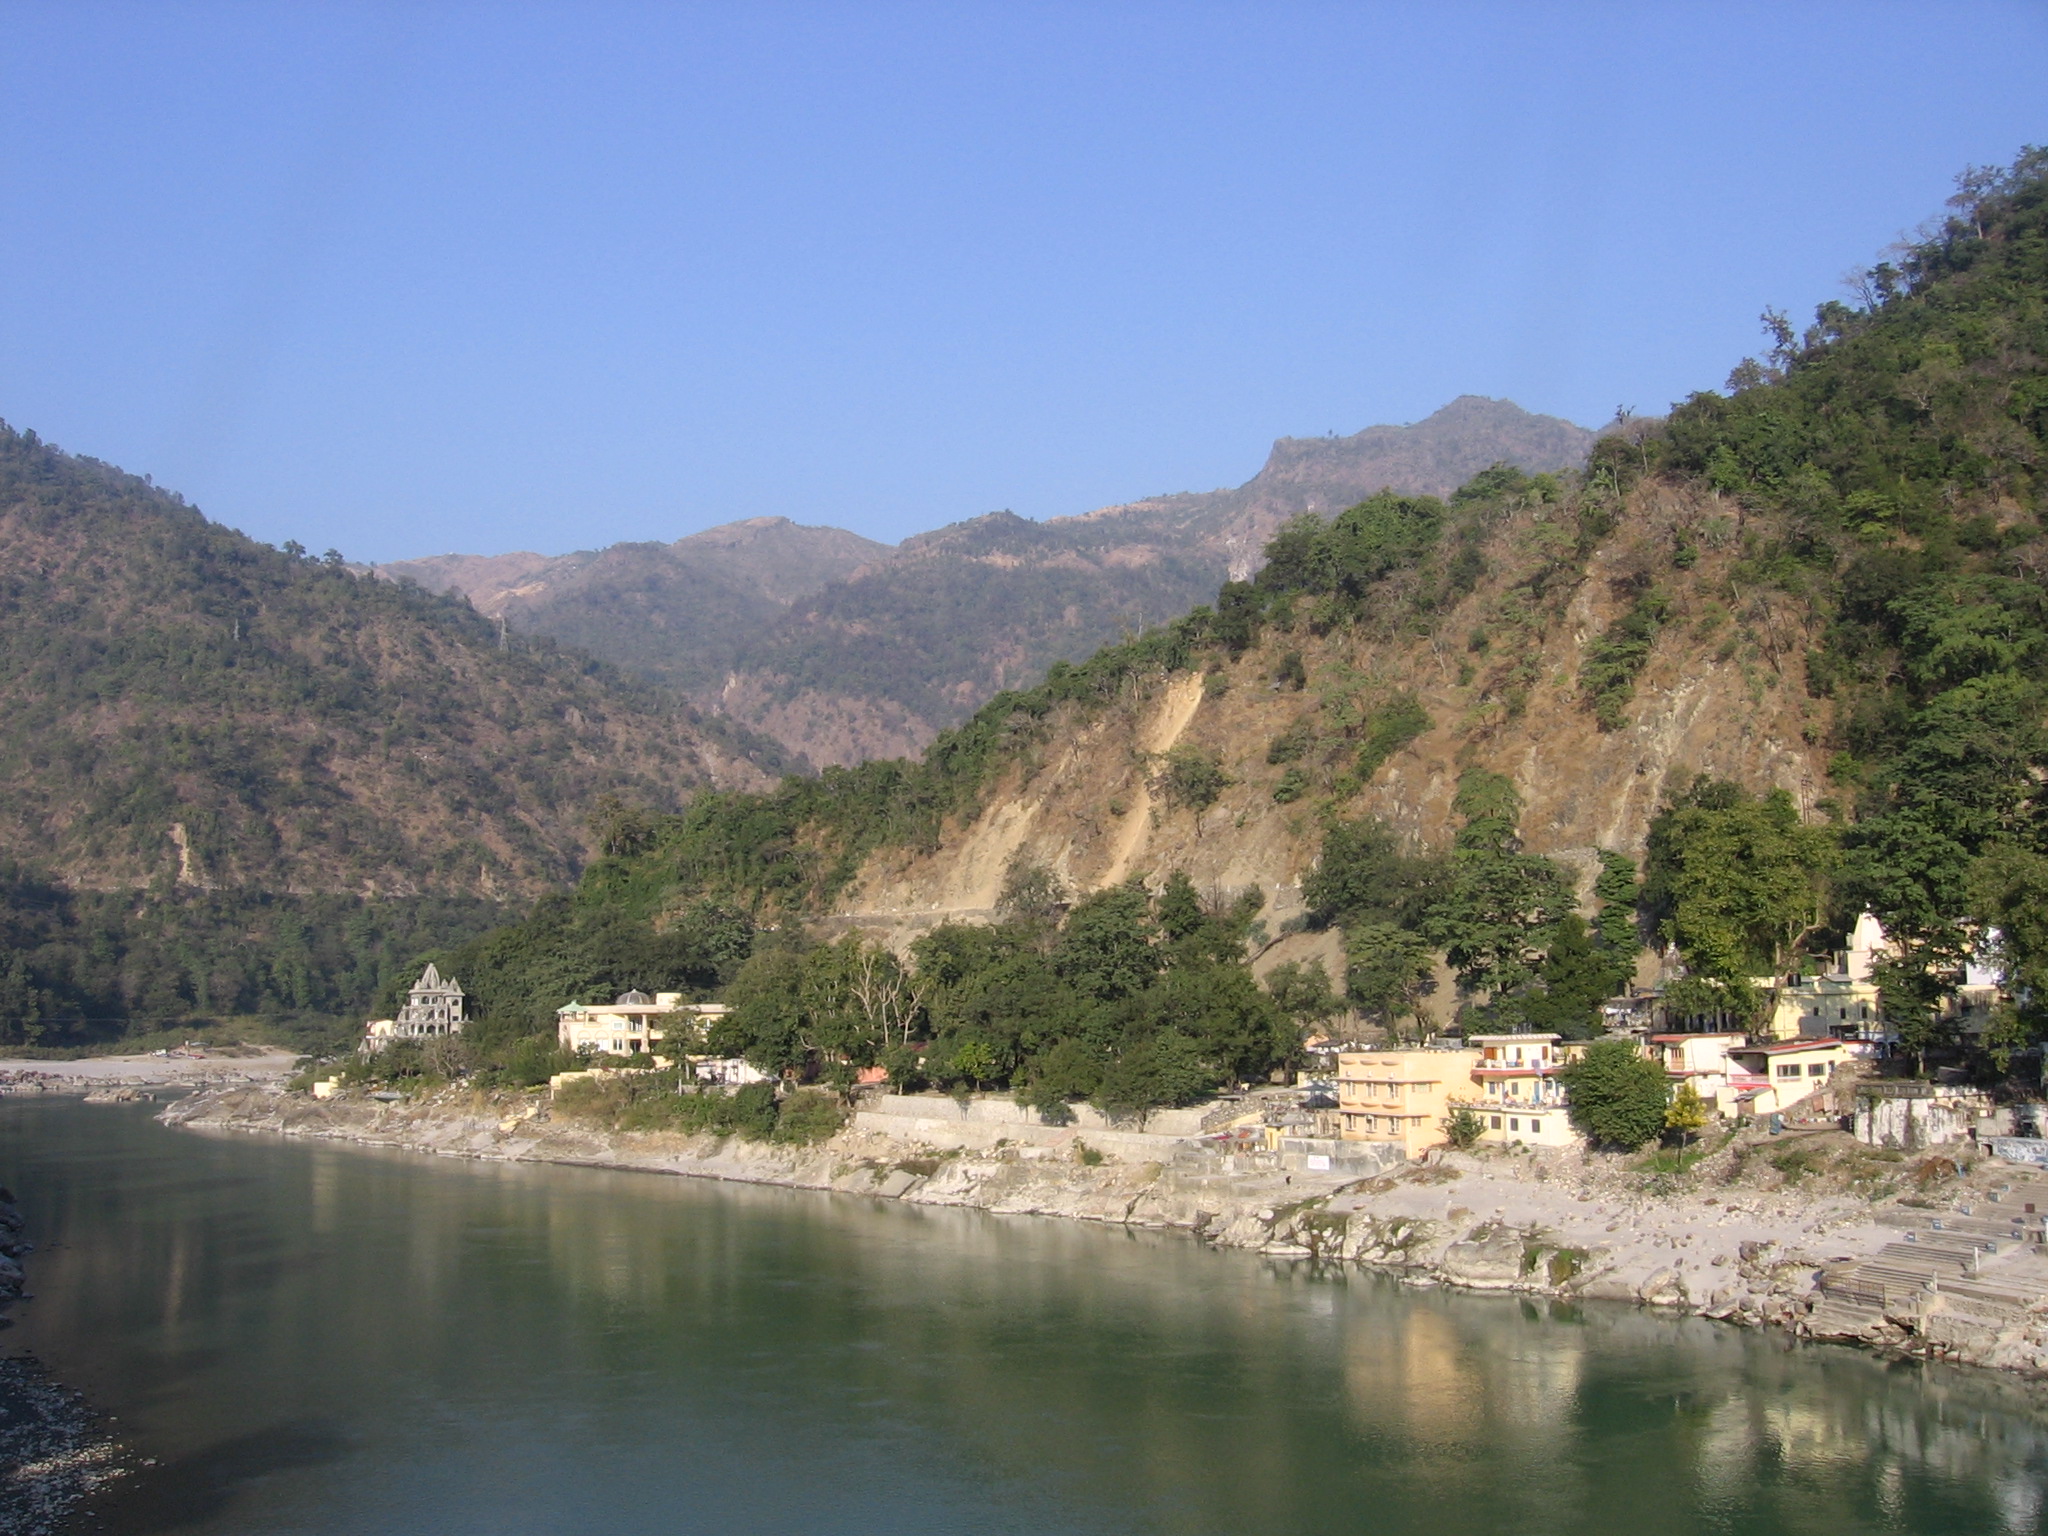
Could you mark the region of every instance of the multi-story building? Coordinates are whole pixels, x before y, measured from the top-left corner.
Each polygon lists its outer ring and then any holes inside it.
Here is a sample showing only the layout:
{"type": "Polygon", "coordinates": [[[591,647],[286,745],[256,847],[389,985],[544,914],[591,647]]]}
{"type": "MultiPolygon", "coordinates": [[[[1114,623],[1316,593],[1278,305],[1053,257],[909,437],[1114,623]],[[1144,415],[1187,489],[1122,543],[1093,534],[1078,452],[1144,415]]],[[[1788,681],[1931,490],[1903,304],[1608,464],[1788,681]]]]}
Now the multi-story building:
{"type": "Polygon", "coordinates": [[[1472,1070],[1480,1055],[1471,1049],[1390,1049],[1339,1053],[1336,1096],[1343,1140],[1396,1144],[1407,1158],[1447,1140],[1443,1128],[1453,1094],[1470,1094],[1472,1070]]]}
{"type": "Polygon", "coordinates": [[[1830,970],[1811,977],[1795,975],[1763,981],[1774,990],[1772,1011],[1758,1033],[1771,1042],[1837,1038],[1868,1040],[1882,1038],[1885,1029],[1879,988],[1874,977],[1878,965],[1893,948],[1880,922],[1867,911],[1860,916],[1850,934],[1848,948],[1836,954],[1830,970]]]}
{"type": "Polygon", "coordinates": [[[1553,1033],[1469,1036],[1480,1057],[1470,1072],[1474,1091],[1453,1097],[1453,1108],[1463,1105],[1481,1115],[1483,1141],[1548,1146],[1575,1146],[1583,1139],[1570,1121],[1568,1095],[1558,1075],[1566,1064],[1560,1049],[1560,1037],[1553,1033]]]}
{"type": "Polygon", "coordinates": [[[1835,1070],[1854,1058],[1852,1047],[1841,1039],[1829,1037],[1789,1041],[1748,1047],[1730,1053],[1758,1083],[1752,1097],[1746,1097],[1743,1107],[1753,1116],[1784,1112],[1827,1086],[1835,1070]]]}
{"type": "Polygon", "coordinates": [[[464,1022],[465,994],[453,977],[443,979],[431,961],[409,992],[408,1000],[393,1019],[369,1021],[361,1048],[367,1052],[378,1052],[395,1043],[459,1034],[464,1022]]]}
{"type": "Polygon", "coordinates": [[[707,1022],[730,1011],[726,1004],[686,1004],[679,992],[662,992],[652,995],[634,990],[621,994],[613,1003],[585,1005],[577,1001],[557,1010],[558,1040],[563,1049],[579,1054],[626,1055],[651,1052],[664,1037],[662,1022],[672,1015],[688,1015],[693,1022],[707,1022]]]}
{"type": "Polygon", "coordinates": [[[1776,985],[1771,1013],[1758,1033],[1770,1041],[1785,1041],[1876,1038],[1884,1028],[1879,986],[1869,978],[1859,979],[1840,969],[1810,977],[1787,977],[1776,985]]]}
{"type": "Polygon", "coordinates": [[[1711,1112],[1728,1117],[1737,1113],[1745,1095],[1766,1085],[1766,1080],[1743,1065],[1734,1054],[1747,1046],[1747,1036],[1738,1030],[1709,1032],[1655,1034],[1644,1042],[1645,1054],[1664,1069],[1674,1091],[1688,1081],[1711,1112]]]}

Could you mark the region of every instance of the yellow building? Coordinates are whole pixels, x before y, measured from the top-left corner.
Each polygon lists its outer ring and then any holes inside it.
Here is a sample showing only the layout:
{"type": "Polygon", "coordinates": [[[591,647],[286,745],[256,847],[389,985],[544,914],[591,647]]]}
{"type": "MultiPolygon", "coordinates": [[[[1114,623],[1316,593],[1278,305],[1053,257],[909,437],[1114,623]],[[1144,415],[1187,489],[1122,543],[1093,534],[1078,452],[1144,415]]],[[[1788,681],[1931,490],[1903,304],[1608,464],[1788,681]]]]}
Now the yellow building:
{"type": "Polygon", "coordinates": [[[1453,1096],[1470,1097],[1472,1069],[1480,1057],[1476,1050],[1405,1049],[1339,1053],[1337,1083],[1343,1140],[1398,1144],[1406,1158],[1445,1142],[1443,1126],[1453,1096]]]}
{"type": "Polygon", "coordinates": [[[1482,1140],[1495,1143],[1567,1147],[1579,1145],[1581,1137],[1570,1121],[1567,1093],[1556,1075],[1566,1064],[1557,1034],[1529,1034],[1470,1036],[1480,1058],[1471,1071],[1474,1092],[1453,1095],[1454,1103],[1462,1103],[1482,1116],[1482,1140]]]}
{"type": "Polygon", "coordinates": [[[1839,1039],[1800,1040],[1750,1047],[1730,1054],[1765,1084],[1745,1106],[1753,1116],[1784,1111],[1826,1087],[1836,1069],[1855,1058],[1851,1047],[1839,1039]]]}
{"type": "Polygon", "coordinates": [[[671,1014],[687,1014],[700,1023],[730,1011],[725,1004],[685,1004],[680,993],[662,992],[652,996],[638,991],[628,991],[609,1004],[585,1005],[575,1002],[557,1010],[559,1043],[564,1050],[577,1053],[621,1056],[652,1051],[655,1044],[663,1039],[662,1021],[671,1014]]]}
{"type": "Polygon", "coordinates": [[[1874,977],[1878,966],[1894,949],[1877,918],[1865,911],[1851,930],[1848,947],[1835,955],[1833,968],[1817,976],[1764,979],[1763,984],[1775,988],[1772,1012],[1760,1033],[1773,1042],[1836,1038],[1875,1039],[1884,1032],[1880,993],[1874,977]]]}
{"type": "Polygon", "coordinates": [[[1771,1014],[1760,1033],[1772,1041],[1798,1041],[1839,1037],[1858,1038],[1876,1036],[1884,1029],[1879,988],[1875,982],[1835,972],[1813,977],[1784,981],[1777,986],[1771,1014]]]}

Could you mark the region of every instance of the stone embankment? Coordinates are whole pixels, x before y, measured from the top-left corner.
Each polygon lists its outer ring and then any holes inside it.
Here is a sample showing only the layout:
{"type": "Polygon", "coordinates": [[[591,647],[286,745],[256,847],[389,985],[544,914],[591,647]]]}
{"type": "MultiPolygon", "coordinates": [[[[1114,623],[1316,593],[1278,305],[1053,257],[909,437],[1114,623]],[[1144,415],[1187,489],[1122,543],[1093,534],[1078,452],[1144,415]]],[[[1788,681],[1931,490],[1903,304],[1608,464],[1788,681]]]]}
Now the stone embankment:
{"type": "MultiPolygon", "coordinates": [[[[98,1414],[77,1393],[51,1380],[39,1361],[26,1355],[0,1359],[0,1530],[12,1536],[47,1536],[62,1529],[71,1511],[92,1492],[123,1473],[119,1449],[98,1414]]],[[[10,1325],[4,1315],[25,1296],[22,1260],[33,1249],[25,1234],[25,1223],[10,1192],[0,1188],[0,1329],[10,1325]]]]}
{"type": "Polygon", "coordinates": [[[545,1095],[449,1091],[423,1102],[382,1103],[358,1096],[319,1102],[272,1087],[212,1090],[171,1105],[162,1117],[172,1124],[332,1138],[457,1156],[636,1169],[944,1205],[1186,1231],[1206,1241],[1281,1258],[1369,1266],[1420,1284],[1632,1302],[2025,1373],[2048,1374],[2048,1263],[2039,1226],[2005,1221],[2035,1198],[2005,1165],[1872,1152],[1835,1133],[1728,1141],[1693,1171],[1674,1176],[1603,1155],[1554,1152],[1439,1153],[1389,1170],[1305,1167],[1305,1159],[1233,1156],[1191,1136],[1026,1124],[1003,1109],[976,1114],[934,1097],[867,1109],[831,1141],[801,1148],[710,1136],[615,1132],[551,1113],[545,1095]],[[1995,1236],[1966,1229],[1972,1248],[1958,1247],[1956,1221],[1993,1221],[1995,1236]],[[1926,1275],[1897,1257],[1903,1246],[1916,1258],[1942,1256],[1926,1275]]]}

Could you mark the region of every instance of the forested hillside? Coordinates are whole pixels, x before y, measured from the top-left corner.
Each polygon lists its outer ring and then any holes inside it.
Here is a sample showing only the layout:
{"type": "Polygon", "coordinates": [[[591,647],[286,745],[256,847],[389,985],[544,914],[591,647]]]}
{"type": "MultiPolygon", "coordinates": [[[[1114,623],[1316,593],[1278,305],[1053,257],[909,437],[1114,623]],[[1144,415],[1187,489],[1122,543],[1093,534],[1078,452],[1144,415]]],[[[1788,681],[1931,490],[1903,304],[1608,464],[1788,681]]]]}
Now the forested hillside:
{"type": "Polygon", "coordinates": [[[475,930],[503,907],[572,880],[592,850],[589,812],[606,793],[675,810],[696,788],[766,784],[753,741],[546,641],[502,638],[470,605],[406,585],[357,579],[337,556],[271,549],[217,524],[145,481],[0,426],[0,858],[15,868],[0,888],[0,1029],[19,1037],[29,1023],[199,1011],[364,1006],[369,997],[345,957],[311,964],[324,981],[290,980],[294,954],[316,957],[329,938],[301,943],[293,923],[322,927],[371,898],[412,904],[365,919],[376,932],[403,933],[413,951],[475,930]],[[234,948],[261,944],[277,977],[234,948]],[[293,917],[275,904],[334,897],[293,917]]]}
{"type": "Polygon", "coordinates": [[[498,896],[536,893],[572,876],[587,851],[584,812],[604,790],[670,806],[699,784],[756,782],[760,774],[731,736],[542,642],[499,648],[499,632],[466,605],[407,586],[356,579],[336,557],[273,550],[217,525],[140,480],[9,430],[0,433],[0,843],[78,887],[217,886],[368,893],[431,890],[498,896]]]}
{"type": "Polygon", "coordinates": [[[1950,1048],[1940,1004],[1968,952],[2005,968],[2014,1000],[1991,1032],[1995,1060],[2040,1034],[2048,988],[2048,737],[2048,527],[2048,153],[2028,150],[2010,170],[1967,175],[1949,214],[1898,261],[1870,269],[1858,303],[1827,303],[1803,333],[1767,311],[1773,348],[1712,391],[1603,439],[1583,473],[1544,477],[1497,465],[1444,498],[1388,493],[1283,526],[1261,571],[1181,619],[994,699],[915,762],[871,763],[759,794],[703,795],[679,816],[621,811],[608,827],[611,852],[545,920],[456,952],[471,970],[566,955],[588,983],[719,985],[740,1005],[716,1042],[772,1064],[831,1075],[879,1059],[900,1079],[1010,1083],[1051,1107],[1081,1093],[1121,1106],[1171,1102],[1288,1058],[1303,1026],[1349,1003],[1394,1028],[1422,1011],[1582,1033],[1649,943],[1686,967],[1673,1001],[1706,1016],[1746,1018],[1761,1004],[1749,978],[1819,964],[1860,910],[1874,910],[1903,948],[1881,977],[1891,1018],[1916,1050],[1950,1048]],[[717,965],[661,959],[647,934],[680,953],[712,914],[728,938],[717,965]],[[733,913],[774,924],[741,960],[733,913]],[[1264,991],[1217,978],[1257,952],[1264,991]],[[803,916],[829,915],[836,943],[801,938],[803,916]]]}

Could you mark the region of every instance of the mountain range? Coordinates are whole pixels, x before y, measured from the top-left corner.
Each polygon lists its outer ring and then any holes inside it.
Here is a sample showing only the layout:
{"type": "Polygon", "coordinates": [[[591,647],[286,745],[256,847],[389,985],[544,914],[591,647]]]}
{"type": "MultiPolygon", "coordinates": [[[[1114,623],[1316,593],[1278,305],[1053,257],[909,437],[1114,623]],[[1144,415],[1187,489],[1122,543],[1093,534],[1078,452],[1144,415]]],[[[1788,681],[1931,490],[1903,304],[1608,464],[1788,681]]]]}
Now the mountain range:
{"type": "Polygon", "coordinates": [[[480,612],[517,630],[546,635],[684,693],[696,706],[765,734],[817,766],[916,753],[1000,690],[1030,683],[1055,661],[1076,660],[1123,635],[1207,601],[1226,577],[1250,575],[1269,536],[1293,515],[1336,512],[1381,489],[1442,496],[1497,461],[1538,473],[1580,465],[1597,434],[1562,419],[1530,413],[1507,401],[1465,395],[1414,425],[1370,427],[1346,437],[1280,438],[1259,473],[1238,488],[1160,496],[1040,523],[999,511],[924,533],[892,548],[841,530],[764,517],[712,529],[669,544],[635,543],[567,555],[445,555],[376,566],[376,574],[466,596],[480,612]]]}

